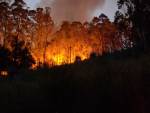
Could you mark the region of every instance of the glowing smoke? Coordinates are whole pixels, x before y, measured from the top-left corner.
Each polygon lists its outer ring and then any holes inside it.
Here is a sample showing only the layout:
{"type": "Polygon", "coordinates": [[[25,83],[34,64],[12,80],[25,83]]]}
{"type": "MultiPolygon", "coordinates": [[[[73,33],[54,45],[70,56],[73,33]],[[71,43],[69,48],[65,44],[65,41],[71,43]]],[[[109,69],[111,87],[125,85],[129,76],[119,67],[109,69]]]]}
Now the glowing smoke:
{"type": "Polygon", "coordinates": [[[40,6],[48,6],[52,8],[52,16],[56,23],[59,23],[65,20],[72,21],[82,21],[80,22],[86,21],[90,19],[91,19],[91,15],[93,14],[95,10],[103,6],[105,2],[105,0],[41,0],[41,2],[37,5],[40,6]]]}

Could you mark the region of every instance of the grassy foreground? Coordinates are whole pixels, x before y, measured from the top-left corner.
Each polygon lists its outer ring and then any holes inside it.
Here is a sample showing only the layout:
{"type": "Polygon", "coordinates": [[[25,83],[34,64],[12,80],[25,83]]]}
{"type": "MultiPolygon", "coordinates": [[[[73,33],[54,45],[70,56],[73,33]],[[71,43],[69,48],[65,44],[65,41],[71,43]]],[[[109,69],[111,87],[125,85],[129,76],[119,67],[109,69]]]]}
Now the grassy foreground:
{"type": "Polygon", "coordinates": [[[18,75],[13,78],[7,78],[0,81],[0,111],[4,113],[7,112],[32,113],[61,113],[65,112],[74,113],[88,112],[95,113],[93,112],[104,113],[148,113],[149,111],[148,105],[150,104],[150,99],[149,97],[150,93],[149,88],[150,90],[150,55],[144,55],[134,58],[130,57],[130,58],[115,59],[103,58],[98,57],[87,61],[70,65],[66,65],[58,67],[54,67],[50,69],[47,68],[39,69],[32,71],[26,71],[20,70],[18,75]]]}

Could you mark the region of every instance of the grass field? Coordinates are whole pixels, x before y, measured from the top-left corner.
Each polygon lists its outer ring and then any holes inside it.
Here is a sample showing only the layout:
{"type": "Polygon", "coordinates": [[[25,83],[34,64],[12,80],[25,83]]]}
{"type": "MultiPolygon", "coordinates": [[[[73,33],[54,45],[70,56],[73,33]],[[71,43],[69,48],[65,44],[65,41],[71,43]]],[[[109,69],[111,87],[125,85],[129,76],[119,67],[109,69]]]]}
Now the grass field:
{"type": "Polygon", "coordinates": [[[67,113],[65,112],[74,113],[79,113],[83,112],[86,113],[90,112],[92,113],[96,112],[101,113],[148,113],[149,109],[148,107],[150,99],[149,97],[150,93],[149,89],[150,89],[150,55],[144,55],[134,58],[131,57],[127,58],[116,59],[96,57],[90,60],[70,65],[66,65],[57,67],[50,68],[42,68],[32,71],[28,71],[20,70],[18,74],[14,77],[4,78],[0,81],[0,109],[1,113],[9,112],[29,113],[27,112],[38,113],[67,113]]]}

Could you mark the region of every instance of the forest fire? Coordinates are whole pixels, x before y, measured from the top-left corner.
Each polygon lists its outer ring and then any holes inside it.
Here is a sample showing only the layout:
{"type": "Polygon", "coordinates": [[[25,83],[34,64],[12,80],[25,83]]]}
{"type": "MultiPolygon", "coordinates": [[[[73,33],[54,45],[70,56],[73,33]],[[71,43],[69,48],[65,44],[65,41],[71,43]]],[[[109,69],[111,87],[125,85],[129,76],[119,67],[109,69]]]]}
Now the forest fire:
{"type": "MultiPolygon", "coordinates": [[[[62,35],[61,33],[56,33],[55,36],[49,45],[47,46],[46,51],[46,59],[45,57],[46,63],[48,63],[50,65],[58,65],[74,63],[75,62],[77,57],[81,59],[81,61],[89,58],[91,53],[101,54],[102,50],[101,49],[101,43],[98,38],[96,38],[91,36],[85,37],[82,33],[81,35],[83,36],[76,36],[73,33],[74,36],[67,37],[62,35]],[[61,36],[58,36],[59,35],[61,36]]],[[[42,63],[44,62],[44,58],[42,54],[40,55],[37,51],[37,55],[34,55],[34,53],[33,51],[33,56],[35,56],[35,57],[36,61],[40,61],[42,63]]]]}
{"type": "Polygon", "coordinates": [[[89,58],[92,53],[94,53],[97,55],[102,55],[103,52],[112,52],[116,50],[118,50],[122,48],[121,43],[121,41],[117,36],[118,31],[114,24],[109,21],[106,16],[102,15],[100,16],[103,16],[99,18],[95,17],[91,23],[85,23],[83,24],[79,22],[74,22],[70,23],[66,21],[62,25],[60,29],[56,32],[55,32],[48,37],[44,43],[41,39],[38,44],[44,45],[36,50],[33,49],[33,55],[37,62],[46,63],[50,65],[57,65],[74,63],[76,60],[76,58],[80,58],[81,60],[82,61],[89,58]],[[103,17],[103,20],[99,19],[103,17]],[[104,22],[101,24],[99,23],[104,22]],[[42,48],[46,47],[45,48],[45,49],[42,48]]]}
{"type": "MultiPolygon", "coordinates": [[[[36,61],[41,61],[39,62],[44,63],[44,59],[49,65],[57,65],[74,63],[76,60],[76,58],[80,58],[81,61],[89,58],[90,56],[90,54],[95,53],[98,55],[102,54],[102,44],[101,35],[97,28],[95,26],[90,30],[84,26],[88,26],[86,25],[87,24],[83,25],[79,22],[75,22],[71,23],[67,22],[64,22],[61,27],[61,29],[57,31],[57,32],[50,36],[52,38],[48,38],[46,43],[48,43],[48,45],[46,47],[45,56],[45,60],[43,55],[44,54],[39,54],[39,50],[37,52],[33,51],[33,56],[35,56],[36,61]]],[[[40,49],[40,53],[44,53],[44,50],[41,52],[42,49],[40,49]]]]}
{"type": "Polygon", "coordinates": [[[0,113],[18,112],[23,113],[29,112],[37,113],[41,113],[45,112],[50,113],[104,113],[150,113],[150,40],[150,0],[0,0],[0,92],[0,113]],[[104,14],[96,15],[102,12],[106,13],[108,16],[104,14]],[[95,15],[92,19],[91,17],[95,15]]]}
{"type": "Polygon", "coordinates": [[[125,26],[123,32],[118,31],[119,26],[115,25],[115,23],[110,21],[108,17],[104,14],[102,14],[98,17],[94,17],[92,21],[83,23],[79,22],[73,22],[65,21],[61,24],[60,29],[56,29],[55,24],[51,17],[51,8],[48,7],[44,8],[38,8],[35,10],[30,10],[27,8],[25,8],[25,3],[22,1],[15,1],[12,3],[0,4],[2,8],[0,15],[0,40],[1,46],[9,50],[11,54],[6,52],[9,60],[16,65],[19,64],[15,67],[21,67],[19,66],[28,67],[33,63],[33,59],[35,60],[35,64],[31,67],[34,68],[39,65],[44,64],[48,64],[49,66],[67,64],[73,63],[77,60],[82,61],[89,58],[92,53],[97,55],[101,55],[104,53],[111,53],[120,50],[124,48],[129,47],[131,42],[129,38],[130,32],[129,26],[130,27],[128,22],[124,22],[126,27],[125,26]],[[6,8],[10,5],[10,9],[6,8]]]}

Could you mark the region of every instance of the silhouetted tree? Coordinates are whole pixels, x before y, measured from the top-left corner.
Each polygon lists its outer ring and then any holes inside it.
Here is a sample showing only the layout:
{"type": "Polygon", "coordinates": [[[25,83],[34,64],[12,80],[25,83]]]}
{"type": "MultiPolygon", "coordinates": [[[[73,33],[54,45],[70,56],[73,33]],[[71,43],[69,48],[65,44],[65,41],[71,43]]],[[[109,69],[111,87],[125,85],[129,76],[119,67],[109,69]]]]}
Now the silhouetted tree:
{"type": "Polygon", "coordinates": [[[81,57],[80,56],[76,56],[75,63],[80,63],[81,61],[81,57]]]}
{"type": "Polygon", "coordinates": [[[26,46],[22,51],[22,60],[21,67],[25,68],[28,69],[26,68],[31,68],[34,63],[35,65],[35,62],[28,48],[26,46]]]}
{"type": "Polygon", "coordinates": [[[128,17],[127,16],[122,14],[121,12],[117,11],[115,15],[115,18],[114,23],[116,27],[118,30],[118,35],[117,33],[118,36],[121,40],[122,45],[123,49],[127,49],[133,47],[134,45],[134,40],[133,35],[132,35],[134,31],[132,29],[132,25],[128,17]]]}
{"type": "Polygon", "coordinates": [[[3,69],[7,70],[8,70],[8,69],[11,64],[11,52],[7,49],[1,46],[0,49],[0,70],[5,70],[3,69]]]}
{"type": "Polygon", "coordinates": [[[25,47],[24,42],[25,41],[20,41],[19,39],[15,37],[14,41],[12,43],[12,61],[14,66],[20,69],[20,68],[24,68],[28,69],[32,67],[32,66],[35,62],[34,59],[33,59],[31,54],[27,47],[25,47]]]}
{"type": "Polygon", "coordinates": [[[118,6],[120,10],[121,8],[121,10],[125,7],[127,9],[124,13],[129,20],[132,24],[133,36],[131,37],[133,37],[136,44],[136,47],[139,49],[146,50],[144,49],[148,49],[150,48],[149,44],[150,46],[150,37],[149,39],[150,33],[150,28],[149,30],[150,22],[150,9],[149,11],[150,7],[150,3],[149,0],[118,0],[118,6]]]}
{"type": "Polygon", "coordinates": [[[20,40],[22,37],[22,40],[27,41],[24,39],[27,28],[26,27],[27,25],[26,24],[28,17],[27,19],[28,15],[28,10],[26,8],[26,3],[22,0],[14,0],[14,1],[11,6],[14,24],[13,27],[14,25],[15,33],[18,37],[20,40]]]}
{"type": "Polygon", "coordinates": [[[90,55],[90,59],[95,59],[97,56],[97,54],[95,53],[91,53],[90,55]]]}

